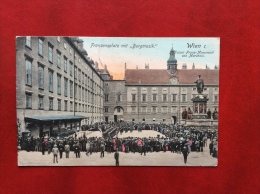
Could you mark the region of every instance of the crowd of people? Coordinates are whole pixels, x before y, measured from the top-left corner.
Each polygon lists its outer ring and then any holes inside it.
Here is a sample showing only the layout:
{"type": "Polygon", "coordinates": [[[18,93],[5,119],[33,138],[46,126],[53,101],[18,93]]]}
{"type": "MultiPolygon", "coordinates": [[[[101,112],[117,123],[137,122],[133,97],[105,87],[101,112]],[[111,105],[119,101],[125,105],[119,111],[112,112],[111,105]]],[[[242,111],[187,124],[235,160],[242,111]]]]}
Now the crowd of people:
{"type": "Polygon", "coordinates": [[[218,141],[218,135],[217,130],[205,129],[197,127],[186,127],[179,125],[155,124],[139,124],[122,122],[117,124],[115,123],[106,124],[102,123],[99,127],[103,133],[102,137],[87,137],[84,131],[83,137],[77,137],[76,133],[68,137],[59,138],[49,137],[34,138],[33,136],[23,137],[18,137],[18,143],[19,147],[18,149],[30,151],[38,151],[43,153],[41,154],[54,154],[53,162],[58,162],[58,154],[60,159],[63,157],[64,152],[68,159],[71,152],[75,153],[77,159],[84,155],[89,156],[93,153],[100,153],[101,158],[105,156],[104,152],[111,153],[115,152],[134,153],[138,153],[145,156],[148,152],[164,152],[169,151],[173,153],[183,153],[185,162],[185,154],[187,151],[187,155],[191,152],[203,152],[203,149],[207,146],[209,147],[210,153],[213,157],[217,157],[218,147],[217,145],[218,141]],[[130,136],[134,130],[141,132],[144,130],[153,130],[159,132],[160,135],[156,137],[145,137],[143,138],[130,136]],[[129,137],[120,138],[117,136],[123,133],[128,133],[129,137]],[[115,131],[115,135],[110,137],[111,131],[115,131]],[[210,139],[210,145],[206,144],[208,139],[210,139]]]}
{"type": "MultiPolygon", "coordinates": [[[[218,112],[216,107],[212,113],[210,109],[208,109],[207,114],[207,119],[219,120],[218,119],[218,112]]],[[[193,112],[192,111],[189,107],[188,110],[184,109],[184,111],[182,113],[182,119],[192,119],[193,112]]],[[[201,111],[200,113],[202,113],[201,111]]],[[[195,110],[196,112],[196,109],[195,110]]],[[[206,113],[206,110],[205,111],[206,113]]]]}

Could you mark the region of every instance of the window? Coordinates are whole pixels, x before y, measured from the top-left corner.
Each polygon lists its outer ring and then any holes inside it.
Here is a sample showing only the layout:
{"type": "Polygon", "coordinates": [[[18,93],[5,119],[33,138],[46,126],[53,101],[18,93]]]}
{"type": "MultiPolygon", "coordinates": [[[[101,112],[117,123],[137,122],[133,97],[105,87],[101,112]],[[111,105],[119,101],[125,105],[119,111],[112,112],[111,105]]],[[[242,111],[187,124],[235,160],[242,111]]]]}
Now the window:
{"type": "Polygon", "coordinates": [[[66,78],[64,78],[64,96],[67,97],[68,95],[68,79],[66,78]]]}
{"type": "Polygon", "coordinates": [[[104,111],[107,112],[108,112],[108,106],[107,108],[106,106],[104,111]]]}
{"type": "Polygon", "coordinates": [[[26,85],[30,85],[31,87],[32,83],[32,61],[31,61],[27,59],[26,60],[26,85]]]}
{"type": "Polygon", "coordinates": [[[208,90],[209,89],[205,87],[204,90],[208,90]]]}
{"type": "Polygon", "coordinates": [[[132,106],[132,112],[135,112],[136,111],[136,107],[134,106],[132,106]]]}
{"type": "Polygon", "coordinates": [[[118,94],[117,97],[117,101],[120,102],[121,100],[121,94],[118,94]]]}
{"type": "Polygon", "coordinates": [[[79,112],[81,112],[81,104],[79,104],[79,112]]]}
{"type": "Polygon", "coordinates": [[[64,102],[64,111],[67,111],[68,109],[68,104],[66,100],[64,102]]]}
{"type": "Polygon", "coordinates": [[[53,98],[49,98],[49,110],[53,110],[53,98]]]}
{"type": "Polygon", "coordinates": [[[75,66],[74,71],[75,73],[74,74],[76,80],[77,78],[77,67],[75,66]]]}
{"type": "Polygon", "coordinates": [[[57,40],[60,44],[60,37],[58,35],[57,40]]]}
{"type": "Polygon", "coordinates": [[[61,101],[62,100],[58,99],[58,111],[61,111],[61,101]]]}
{"type": "Polygon", "coordinates": [[[182,102],[186,102],[186,94],[182,94],[182,102]]]}
{"type": "Polygon", "coordinates": [[[80,83],[81,81],[81,71],[82,70],[78,69],[78,79],[80,83]]]}
{"type": "Polygon", "coordinates": [[[214,102],[217,103],[218,101],[218,95],[214,95],[214,102]]]}
{"type": "Polygon", "coordinates": [[[77,84],[75,84],[74,92],[75,98],[76,100],[77,98],[77,84]]]}
{"type": "Polygon", "coordinates": [[[146,100],[146,94],[142,94],[142,101],[145,102],[146,100]]]}
{"type": "Polygon", "coordinates": [[[195,91],[198,89],[196,88],[191,89],[194,91],[195,91]]]}
{"type": "Polygon", "coordinates": [[[146,106],[142,106],[144,107],[141,107],[142,112],[146,112],[146,106]]]}
{"type": "Polygon", "coordinates": [[[60,68],[61,66],[61,54],[58,50],[57,52],[57,67],[60,68]]]}
{"type": "Polygon", "coordinates": [[[41,56],[43,56],[43,40],[39,38],[38,41],[38,54],[41,56]]]}
{"type": "Polygon", "coordinates": [[[73,111],[73,102],[70,102],[70,111],[73,111]]]}
{"type": "Polygon", "coordinates": [[[110,84],[106,82],[105,85],[106,86],[108,86],[110,84]]]}
{"type": "Polygon", "coordinates": [[[177,94],[172,94],[172,102],[177,102],[177,94]]]}
{"type": "Polygon", "coordinates": [[[72,53],[72,49],[70,47],[69,52],[71,55],[72,53]]]}
{"type": "Polygon", "coordinates": [[[167,100],[167,94],[163,94],[163,101],[166,102],[167,100]]]}
{"type": "Polygon", "coordinates": [[[38,81],[39,87],[40,89],[44,89],[44,68],[40,65],[38,69],[38,81]]]}
{"type": "Polygon", "coordinates": [[[81,102],[81,87],[79,85],[79,99],[81,102]]]}
{"type": "Polygon", "coordinates": [[[67,47],[67,45],[65,41],[64,43],[64,49],[68,48],[67,47]]]}
{"type": "Polygon", "coordinates": [[[84,72],[82,70],[82,84],[84,84],[84,72]]]}
{"type": "Polygon", "coordinates": [[[136,100],[136,94],[132,94],[132,102],[135,102],[136,100]]]}
{"type": "Polygon", "coordinates": [[[32,94],[26,93],[26,107],[27,109],[31,109],[32,107],[32,94]]]}
{"type": "Polygon", "coordinates": [[[152,112],[156,112],[157,107],[155,106],[152,107],[152,112]]]}
{"type": "Polygon", "coordinates": [[[117,112],[120,113],[120,107],[117,107],[117,112]]]}
{"type": "Polygon", "coordinates": [[[157,94],[152,94],[153,101],[157,101],[157,94]]]}
{"type": "Polygon", "coordinates": [[[105,102],[108,102],[108,99],[109,95],[107,94],[105,94],[105,102]]]}
{"type": "Polygon", "coordinates": [[[73,74],[73,65],[70,61],[70,76],[74,75],[73,74]]]}
{"type": "Polygon", "coordinates": [[[30,48],[31,48],[31,36],[26,36],[26,46],[30,48]]]}
{"type": "Polygon", "coordinates": [[[49,92],[53,92],[53,71],[49,71],[49,92]]]}
{"type": "Polygon", "coordinates": [[[40,109],[44,109],[43,96],[39,96],[39,104],[38,108],[40,109]]]}
{"type": "Polygon", "coordinates": [[[77,112],[77,103],[75,103],[75,112],[77,112]]]}
{"type": "Polygon", "coordinates": [[[61,92],[61,75],[59,74],[57,74],[57,94],[59,94],[60,96],[61,92]]]}
{"type": "Polygon", "coordinates": [[[167,113],[167,106],[163,106],[162,109],[163,109],[163,113],[167,113]]]}
{"type": "Polygon", "coordinates": [[[177,107],[172,106],[171,109],[172,114],[173,113],[177,113],[177,107]]]}
{"type": "Polygon", "coordinates": [[[53,63],[53,46],[49,44],[48,47],[48,58],[49,62],[53,63]]]}

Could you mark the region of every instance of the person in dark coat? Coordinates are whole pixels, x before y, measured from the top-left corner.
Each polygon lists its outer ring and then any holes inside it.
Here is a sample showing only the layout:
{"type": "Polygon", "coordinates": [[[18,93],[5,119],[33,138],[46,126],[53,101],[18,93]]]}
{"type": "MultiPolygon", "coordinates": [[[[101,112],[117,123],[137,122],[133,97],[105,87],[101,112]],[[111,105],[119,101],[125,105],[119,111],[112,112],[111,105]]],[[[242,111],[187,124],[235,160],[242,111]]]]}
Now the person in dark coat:
{"type": "Polygon", "coordinates": [[[200,140],[199,144],[200,146],[200,152],[203,152],[203,148],[204,144],[203,145],[203,140],[200,140]]]}
{"type": "Polygon", "coordinates": [[[76,158],[80,158],[80,152],[79,143],[77,143],[74,145],[75,155],[76,153],[76,158]]]}
{"type": "Polygon", "coordinates": [[[114,157],[116,161],[116,166],[119,166],[119,156],[118,149],[117,149],[114,155],[114,157]]]}
{"type": "Polygon", "coordinates": [[[43,140],[42,145],[42,155],[45,155],[45,142],[43,140]]]}
{"type": "Polygon", "coordinates": [[[63,143],[59,143],[59,148],[60,158],[61,160],[62,156],[64,149],[63,143]]]}
{"type": "Polygon", "coordinates": [[[210,155],[213,154],[213,142],[211,140],[211,143],[209,145],[210,155]]]}
{"type": "Polygon", "coordinates": [[[186,147],[187,146],[184,146],[182,151],[184,159],[184,162],[186,165],[187,161],[188,151],[186,147]]]}
{"type": "Polygon", "coordinates": [[[211,118],[212,113],[211,113],[210,109],[208,109],[207,114],[208,119],[212,119],[211,118]]]}

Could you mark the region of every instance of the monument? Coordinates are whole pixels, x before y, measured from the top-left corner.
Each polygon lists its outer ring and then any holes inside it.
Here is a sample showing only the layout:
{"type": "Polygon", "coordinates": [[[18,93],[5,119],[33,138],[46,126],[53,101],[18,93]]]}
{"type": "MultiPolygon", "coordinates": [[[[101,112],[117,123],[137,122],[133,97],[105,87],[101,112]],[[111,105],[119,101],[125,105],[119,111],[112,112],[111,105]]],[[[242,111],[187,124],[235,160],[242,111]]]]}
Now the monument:
{"type": "Polygon", "coordinates": [[[204,81],[201,77],[201,75],[199,75],[197,79],[194,83],[196,83],[197,89],[198,94],[193,98],[191,99],[193,102],[193,113],[192,119],[206,119],[208,118],[207,113],[207,101],[209,100],[206,95],[203,95],[204,85],[204,81]]]}
{"type": "Polygon", "coordinates": [[[209,127],[213,125],[212,120],[208,118],[207,113],[207,103],[209,99],[208,99],[206,95],[203,95],[204,85],[204,81],[201,76],[202,75],[198,75],[198,77],[196,81],[194,82],[196,85],[198,94],[190,100],[193,102],[193,108],[192,106],[193,112],[191,119],[189,119],[185,120],[185,124],[188,126],[192,126],[209,127]]]}

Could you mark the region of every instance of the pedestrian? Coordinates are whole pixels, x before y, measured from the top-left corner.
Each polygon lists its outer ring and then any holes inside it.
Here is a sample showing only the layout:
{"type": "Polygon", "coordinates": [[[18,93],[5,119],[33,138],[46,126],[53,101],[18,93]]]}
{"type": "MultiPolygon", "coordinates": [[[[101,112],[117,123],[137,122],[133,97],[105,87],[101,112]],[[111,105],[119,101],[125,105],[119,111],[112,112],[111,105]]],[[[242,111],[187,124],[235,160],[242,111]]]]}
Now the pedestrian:
{"type": "Polygon", "coordinates": [[[213,154],[213,142],[211,141],[209,145],[210,155],[213,154]]]}
{"type": "Polygon", "coordinates": [[[59,145],[60,159],[62,159],[63,151],[64,151],[64,147],[62,142],[60,142],[59,145]]]}
{"type": "Polygon", "coordinates": [[[50,154],[52,149],[51,141],[48,141],[48,145],[47,143],[48,147],[48,154],[50,154]]]}
{"type": "Polygon", "coordinates": [[[102,141],[100,146],[100,150],[101,154],[100,152],[100,157],[104,157],[105,146],[105,142],[103,141],[102,141]]]}
{"type": "Polygon", "coordinates": [[[42,155],[45,155],[45,142],[43,140],[42,145],[42,155]]]}
{"type": "Polygon", "coordinates": [[[187,146],[184,146],[182,151],[184,159],[184,162],[186,165],[187,161],[188,151],[186,147],[187,146]]]}
{"type": "Polygon", "coordinates": [[[80,158],[80,151],[79,144],[77,143],[75,143],[74,150],[75,150],[76,158],[80,158]]]}
{"type": "Polygon", "coordinates": [[[90,150],[90,146],[89,139],[86,144],[86,155],[89,156],[90,150]]]}
{"type": "Polygon", "coordinates": [[[59,151],[56,144],[55,143],[53,150],[52,148],[53,156],[53,163],[55,163],[55,157],[56,159],[57,164],[58,162],[58,158],[57,160],[58,156],[58,153],[59,151]]]}
{"type": "Polygon", "coordinates": [[[116,149],[116,151],[114,155],[114,157],[116,161],[116,166],[119,166],[119,156],[118,149],[116,149]]]}
{"type": "Polygon", "coordinates": [[[70,147],[68,143],[68,141],[65,146],[66,159],[67,158],[69,158],[70,147]]]}

